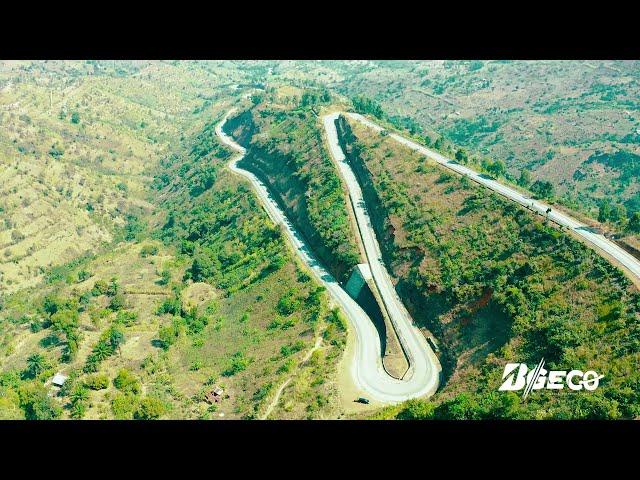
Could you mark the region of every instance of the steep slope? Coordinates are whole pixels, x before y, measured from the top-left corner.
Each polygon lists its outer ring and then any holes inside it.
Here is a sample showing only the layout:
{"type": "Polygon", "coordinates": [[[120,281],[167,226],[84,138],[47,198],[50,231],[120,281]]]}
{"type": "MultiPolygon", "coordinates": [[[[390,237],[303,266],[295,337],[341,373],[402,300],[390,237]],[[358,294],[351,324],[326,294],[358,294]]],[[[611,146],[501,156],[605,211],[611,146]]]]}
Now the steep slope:
{"type": "Polygon", "coordinates": [[[103,251],[59,266],[45,284],[4,296],[0,304],[0,418],[141,418],[253,418],[262,415],[285,380],[291,378],[269,418],[336,418],[340,413],[335,382],[336,367],[344,347],[346,334],[342,318],[328,307],[325,291],[300,267],[246,184],[225,168],[229,155],[217,142],[213,128],[225,104],[214,103],[203,112],[204,127],[193,127],[174,143],[156,167],[154,182],[144,192],[153,203],[153,212],[129,223],[123,239],[103,251]],[[55,372],[70,375],[63,389],[53,389],[49,382],[55,372]],[[217,385],[225,391],[217,402],[206,397],[217,385]],[[309,359],[304,355],[318,344],[309,359]]]}
{"type": "Polygon", "coordinates": [[[266,183],[297,228],[306,238],[319,258],[340,281],[345,281],[359,260],[354,233],[350,226],[344,191],[323,144],[319,120],[310,108],[282,109],[264,102],[244,112],[229,120],[227,130],[249,151],[240,166],[254,172],[266,183]]]}
{"type": "Polygon", "coordinates": [[[349,160],[359,176],[378,236],[383,237],[383,255],[397,277],[397,287],[413,316],[433,331],[443,346],[443,366],[447,382],[443,390],[433,398],[437,404],[417,407],[413,404],[402,416],[457,418],[478,418],[486,416],[530,418],[574,418],[586,415],[601,417],[638,416],[638,394],[632,387],[638,380],[635,368],[640,358],[639,321],[640,297],[622,273],[582,245],[548,226],[539,218],[438,167],[385,136],[340,119],[340,131],[349,160]],[[609,379],[595,392],[578,396],[565,392],[537,392],[523,404],[509,395],[496,395],[505,362],[537,363],[542,356],[551,367],[595,369],[609,379]]]}
{"type": "Polygon", "coordinates": [[[624,205],[631,212],[640,210],[638,196],[640,187],[629,159],[619,163],[608,161],[619,154],[631,156],[640,154],[638,147],[640,120],[637,113],[639,90],[638,62],[632,61],[478,61],[382,62],[329,62],[318,68],[332,68],[342,77],[332,85],[350,96],[365,95],[374,100],[399,123],[434,139],[439,136],[480,156],[503,160],[516,179],[524,168],[530,170],[534,180],[551,181],[560,197],[567,204],[597,216],[599,202],[607,198],[624,205]]]}
{"type": "Polygon", "coordinates": [[[43,279],[49,269],[98,248],[116,238],[131,218],[148,216],[155,208],[147,197],[145,187],[150,181],[149,171],[191,125],[198,122],[196,111],[203,111],[224,88],[214,89],[228,80],[223,74],[215,75],[192,63],[136,62],[1,62],[0,74],[0,293],[33,286],[43,279]]]}

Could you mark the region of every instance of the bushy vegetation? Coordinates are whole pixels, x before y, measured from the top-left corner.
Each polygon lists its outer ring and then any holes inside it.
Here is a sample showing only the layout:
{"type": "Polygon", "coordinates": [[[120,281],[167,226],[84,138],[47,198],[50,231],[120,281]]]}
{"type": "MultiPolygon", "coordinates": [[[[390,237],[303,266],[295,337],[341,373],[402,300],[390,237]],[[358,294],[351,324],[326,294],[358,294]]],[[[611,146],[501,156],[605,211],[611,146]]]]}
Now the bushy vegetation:
{"type": "Polygon", "coordinates": [[[256,173],[265,180],[279,199],[289,217],[297,224],[297,228],[303,233],[320,259],[338,279],[346,280],[359,257],[354,241],[354,235],[350,227],[346,204],[346,197],[335,169],[324,146],[318,119],[309,109],[293,110],[272,109],[269,104],[263,103],[230,121],[230,130],[252,133],[247,156],[241,165],[256,173]],[[266,140],[261,133],[268,133],[266,140]]]}
{"type": "MultiPolygon", "coordinates": [[[[638,202],[639,175],[634,164],[640,132],[633,110],[637,107],[639,70],[637,62],[572,61],[558,62],[536,61],[464,61],[350,62],[328,61],[317,65],[318,71],[328,69],[340,76],[334,87],[353,100],[354,110],[382,119],[407,118],[393,125],[420,137],[429,146],[439,143],[436,149],[454,143],[451,155],[460,147],[465,148],[470,159],[484,157],[503,160],[509,173],[530,170],[536,179],[553,184],[556,202],[596,218],[600,199],[607,196],[614,203],[624,203],[631,214],[640,209],[638,202]]],[[[300,68],[304,62],[297,62],[294,68],[300,68]]],[[[311,67],[309,76],[317,72],[311,67]]]]}
{"type": "Polygon", "coordinates": [[[361,127],[353,125],[356,137],[350,136],[348,127],[344,126],[345,139],[350,147],[350,156],[365,184],[365,195],[372,208],[374,225],[382,241],[384,256],[400,278],[399,291],[412,307],[415,318],[429,327],[444,344],[443,364],[446,378],[452,378],[436,396],[433,405],[413,402],[401,411],[400,418],[599,418],[637,417],[640,399],[631,386],[639,379],[633,368],[640,346],[640,296],[621,272],[590,249],[546,223],[543,217],[538,217],[479,187],[453,175],[443,175],[441,168],[361,127]],[[524,403],[497,392],[505,362],[537,363],[542,356],[551,369],[580,368],[597,370],[608,378],[593,395],[572,396],[570,392],[537,392],[524,403]],[[483,352],[462,363],[465,353],[478,348],[483,352]],[[585,402],[593,404],[594,408],[585,408],[585,402]]]}

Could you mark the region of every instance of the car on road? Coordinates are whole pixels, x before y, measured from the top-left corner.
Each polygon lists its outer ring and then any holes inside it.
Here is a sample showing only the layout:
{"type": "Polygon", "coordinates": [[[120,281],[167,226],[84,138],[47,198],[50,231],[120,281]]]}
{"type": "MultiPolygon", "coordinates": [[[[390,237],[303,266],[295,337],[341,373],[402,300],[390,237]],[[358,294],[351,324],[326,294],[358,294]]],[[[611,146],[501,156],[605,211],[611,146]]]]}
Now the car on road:
{"type": "Polygon", "coordinates": [[[369,404],[370,402],[370,400],[364,397],[360,397],[355,401],[362,404],[369,404]]]}

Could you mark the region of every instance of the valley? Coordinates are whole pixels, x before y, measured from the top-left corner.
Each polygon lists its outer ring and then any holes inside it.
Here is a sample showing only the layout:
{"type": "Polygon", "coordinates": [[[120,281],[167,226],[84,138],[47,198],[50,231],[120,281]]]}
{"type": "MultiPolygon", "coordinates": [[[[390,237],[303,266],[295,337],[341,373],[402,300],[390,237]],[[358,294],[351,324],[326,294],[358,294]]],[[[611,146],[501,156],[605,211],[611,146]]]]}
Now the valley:
{"type": "Polygon", "coordinates": [[[181,61],[1,61],[0,66],[0,419],[598,419],[639,418],[640,308],[638,257],[640,218],[636,164],[637,69],[632,62],[581,62],[181,61]],[[537,364],[543,357],[549,369],[590,368],[605,376],[595,392],[535,390],[525,401],[516,393],[498,391],[505,363],[537,364]],[[56,373],[65,376],[61,388],[51,384],[56,373]]]}

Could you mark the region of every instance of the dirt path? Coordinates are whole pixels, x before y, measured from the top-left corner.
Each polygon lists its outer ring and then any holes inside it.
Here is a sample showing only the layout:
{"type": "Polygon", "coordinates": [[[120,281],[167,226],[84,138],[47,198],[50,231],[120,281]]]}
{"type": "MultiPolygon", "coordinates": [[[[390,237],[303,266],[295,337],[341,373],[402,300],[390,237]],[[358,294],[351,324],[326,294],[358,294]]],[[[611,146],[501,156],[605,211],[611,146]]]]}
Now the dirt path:
{"type": "MultiPolygon", "coordinates": [[[[262,420],[266,420],[278,403],[281,395],[284,390],[288,384],[293,380],[293,376],[285,380],[278,389],[273,399],[268,406],[264,414],[259,418],[262,420]]],[[[313,347],[306,353],[301,362],[300,365],[302,365],[308,361],[313,353],[315,351],[319,348],[322,342],[322,337],[318,337],[313,347]]]]}

